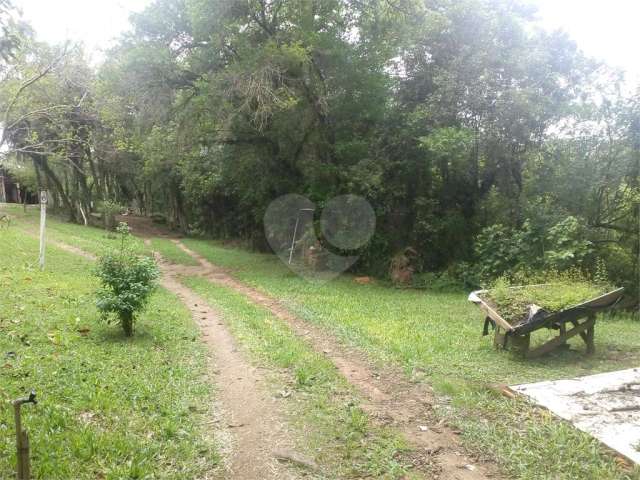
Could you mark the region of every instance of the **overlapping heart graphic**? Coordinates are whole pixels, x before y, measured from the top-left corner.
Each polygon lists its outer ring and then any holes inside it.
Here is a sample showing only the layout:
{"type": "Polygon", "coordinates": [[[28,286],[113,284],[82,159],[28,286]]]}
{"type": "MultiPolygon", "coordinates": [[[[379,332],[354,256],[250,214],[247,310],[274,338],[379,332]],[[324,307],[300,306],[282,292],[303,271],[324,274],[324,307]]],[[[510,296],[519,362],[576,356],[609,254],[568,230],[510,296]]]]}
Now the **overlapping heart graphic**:
{"type": "Polygon", "coordinates": [[[368,202],[362,197],[350,194],[337,196],[319,206],[304,196],[297,194],[289,194],[280,197],[271,203],[267,209],[264,218],[265,235],[270,246],[283,263],[297,274],[306,279],[316,281],[328,281],[338,276],[352,266],[360,257],[355,252],[367,243],[374,234],[376,221],[374,210],[368,202]]]}

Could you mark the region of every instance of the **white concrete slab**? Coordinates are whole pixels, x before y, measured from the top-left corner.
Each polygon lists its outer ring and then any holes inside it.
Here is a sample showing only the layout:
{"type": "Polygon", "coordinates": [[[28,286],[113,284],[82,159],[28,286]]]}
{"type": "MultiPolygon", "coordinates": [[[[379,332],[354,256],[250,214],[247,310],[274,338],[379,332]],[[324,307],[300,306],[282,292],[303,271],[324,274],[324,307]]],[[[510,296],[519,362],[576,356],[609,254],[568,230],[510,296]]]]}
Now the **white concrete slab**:
{"type": "Polygon", "coordinates": [[[640,367],[565,380],[548,381],[530,384],[517,385],[509,388],[528,397],[535,403],[548,409],[558,416],[570,422],[579,429],[591,435],[635,463],[640,464],[640,367]]]}

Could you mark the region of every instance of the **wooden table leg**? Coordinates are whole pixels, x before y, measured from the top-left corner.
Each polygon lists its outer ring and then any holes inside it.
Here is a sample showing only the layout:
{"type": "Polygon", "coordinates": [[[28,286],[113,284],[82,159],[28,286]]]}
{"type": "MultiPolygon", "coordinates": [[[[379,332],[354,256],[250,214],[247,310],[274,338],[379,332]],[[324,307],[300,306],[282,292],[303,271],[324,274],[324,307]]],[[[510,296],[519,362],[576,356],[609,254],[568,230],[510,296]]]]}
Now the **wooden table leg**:
{"type": "Polygon", "coordinates": [[[497,349],[504,349],[506,346],[506,333],[502,331],[502,327],[496,326],[494,334],[494,347],[497,349]]]}
{"type": "MultiPolygon", "coordinates": [[[[594,314],[589,315],[585,323],[591,322],[593,324],[585,331],[580,333],[581,338],[582,338],[586,345],[587,350],[586,351],[587,355],[593,355],[595,352],[594,338],[595,336],[595,324],[596,318],[594,314]]],[[[572,320],[573,325],[577,327],[579,324],[577,320],[572,320]]]]}
{"type": "Polygon", "coordinates": [[[572,337],[581,333],[585,333],[584,337],[587,344],[587,350],[592,352],[595,351],[593,344],[593,339],[595,316],[593,316],[582,323],[578,323],[574,328],[568,331],[564,335],[560,335],[552,339],[540,346],[532,350],[530,350],[527,356],[529,358],[535,358],[552,350],[565,343],[572,337]],[[591,331],[590,337],[586,332],[591,331]]]}
{"type": "Polygon", "coordinates": [[[592,322],[592,324],[587,330],[584,339],[587,349],[587,355],[591,355],[595,354],[595,345],[594,341],[595,335],[595,322],[596,320],[595,315],[590,315],[588,320],[592,322]]]}
{"type": "Polygon", "coordinates": [[[523,335],[508,335],[508,349],[517,355],[525,356],[529,353],[530,339],[530,334],[523,335]]]}

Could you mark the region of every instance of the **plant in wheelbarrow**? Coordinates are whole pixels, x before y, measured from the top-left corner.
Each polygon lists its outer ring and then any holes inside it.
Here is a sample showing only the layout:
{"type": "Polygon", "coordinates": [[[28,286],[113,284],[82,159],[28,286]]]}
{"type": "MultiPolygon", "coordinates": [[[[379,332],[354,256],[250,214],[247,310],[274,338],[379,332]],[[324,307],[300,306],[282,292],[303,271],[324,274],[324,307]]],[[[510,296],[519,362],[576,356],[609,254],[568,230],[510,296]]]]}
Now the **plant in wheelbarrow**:
{"type": "Polygon", "coordinates": [[[513,325],[523,321],[529,314],[532,305],[546,312],[558,312],[609,292],[614,288],[601,279],[592,279],[577,271],[570,270],[562,273],[554,272],[548,272],[544,278],[539,279],[539,283],[529,285],[503,277],[497,280],[482,296],[485,300],[499,312],[503,318],[513,325]]]}
{"type": "Polygon", "coordinates": [[[616,307],[623,294],[624,288],[614,289],[607,285],[604,275],[597,275],[593,280],[578,271],[568,271],[562,274],[555,272],[549,272],[536,282],[535,275],[526,275],[533,283],[512,286],[507,278],[499,279],[491,288],[470,293],[469,300],[478,305],[486,314],[483,335],[487,335],[489,326],[494,325],[494,346],[519,352],[530,359],[567,344],[567,340],[579,334],[585,342],[588,354],[595,353],[594,338],[596,314],[616,307]],[[530,350],[530,334],[543,328],[558,331],[557,336],[530,350]]]}
{"type": "Polygon", "coordinates": [[[136,254],[131,248],[129,228],[126,223],[120,223],[116,230],[121,237],[120,248],[104,255],[99,258],[95,273],[101,282],[101,287],[98,291],[96,305],[101,312],[103,319],[111,323],[120,323],[125,335],[129,337],[133,335],[136,316],[145,308],[150,296],[157,286],[159,271],[155,260],[151,257],[136,254]]]}

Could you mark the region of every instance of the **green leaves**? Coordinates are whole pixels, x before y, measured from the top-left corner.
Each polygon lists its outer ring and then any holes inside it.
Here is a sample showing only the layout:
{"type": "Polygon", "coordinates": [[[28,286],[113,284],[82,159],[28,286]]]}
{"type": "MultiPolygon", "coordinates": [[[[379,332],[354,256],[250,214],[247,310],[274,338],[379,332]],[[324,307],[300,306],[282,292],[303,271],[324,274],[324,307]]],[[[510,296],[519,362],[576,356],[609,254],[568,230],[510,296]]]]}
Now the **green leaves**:
{"type": "Polygon", "coordinates": [[[96,304],[106,320],[110,314],[116,314],[116,321],[121,323],[127,335],[131,335],[134,318],[146,305],[151,294],[155,289],[159,271],[155,261],[152,257],[137,255],[130,248],[128,244],[128,227],[121,223],[117,230],[122,235],[121,251],[107,253],[99,258],[95,274],[101,281],[102,287],[96,294],[96,304]]]}
{"type": "Polygon", "coordinates": [[[546,237],[548,249],[545,253],[545,262],[548,267],[562,269],[581,264],[584,258],[592,252],[592,243],[585,238],[583,231],[577,218],[569,216],[549,229],[546,237]]]}
{"type": "Polygon", "coordinates": [[[520,228],[511,228],[498,224],[484,228],[476,238],[474,247],[476,266],[472,269],[482,282],[494,280],[502,275],[534,270],[559,271],[584,267],[584,262],[593,252],[593,243],[587,239],[583,223],[577,217],[569,216],[546,229],[534,225],[532,221],[526,220],[520,228]]]}

